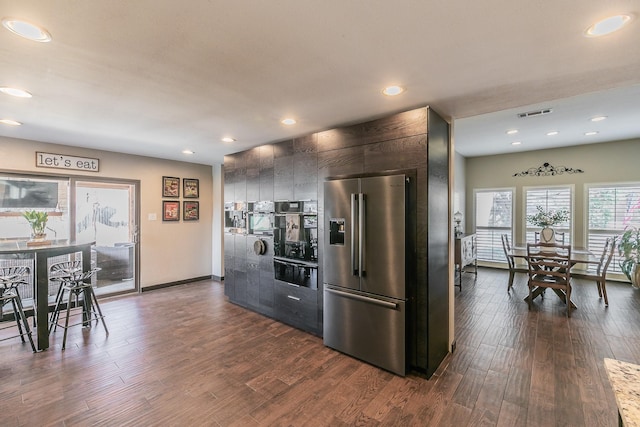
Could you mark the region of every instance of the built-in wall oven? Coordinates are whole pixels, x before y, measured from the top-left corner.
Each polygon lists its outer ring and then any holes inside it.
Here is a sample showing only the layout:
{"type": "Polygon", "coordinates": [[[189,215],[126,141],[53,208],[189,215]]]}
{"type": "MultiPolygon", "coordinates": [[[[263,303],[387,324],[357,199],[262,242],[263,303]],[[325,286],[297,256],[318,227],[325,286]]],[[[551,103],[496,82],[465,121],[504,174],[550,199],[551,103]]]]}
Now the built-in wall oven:
{"type": "Polygon", "coordinates": [[[318,261],[317,210],[317,201],[280,201],[275,203],[274,238],[274,267],[276,279],[292,284],[317,289],[318,261]]]}

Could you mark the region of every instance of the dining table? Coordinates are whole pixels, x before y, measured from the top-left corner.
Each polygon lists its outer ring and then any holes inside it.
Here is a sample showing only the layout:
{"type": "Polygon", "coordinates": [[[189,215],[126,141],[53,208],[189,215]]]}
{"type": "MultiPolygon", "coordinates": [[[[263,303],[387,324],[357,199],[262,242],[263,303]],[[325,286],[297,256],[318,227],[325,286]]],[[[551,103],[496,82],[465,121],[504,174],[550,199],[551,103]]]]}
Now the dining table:
{"type": "MultiPolygon", "coordinates": [[[[578,264],[599,264],[601,259],[587,248],[578,246],[571,245],[570,263],[572,267],[578,264]]],[[[528,261],[529,258],[526,245],[524,246],[512,246],[510,250],[507,251],[507,255],[513,259],[521,259],[528,261]]],[[[562,290],[551,288],[565,304],[567,303],[565,294],[562,290]]],[[[532,292],[531,298],[534,299],[543,293],[545,288],[537,287],[532,292]]],[[[569,301],[573,310],[577,308],[573,302],[569,301]]],[[[529,296],[527,295],[524,300],[529,302],[529,296]]]]}
{"type": "Polygon", "coordinates": [[[36,347],[38,351],[46,350],[49,346],[48,320],[49,308],[48,290],[49,284],[49,271],[48,260],[53,257],[76,253],[82,253],[82,269],[88,272],[91,268],[91,247],[95,245],[95,241],[81,242],[65,239],[59,240],[51,240],[34,244],[27,240],[0,241],[0,255],[5,258],[14,255],[21,257],[31,257],[35,266],[33,272],[34,280],[34,312],[36,332],[36,347]]]}

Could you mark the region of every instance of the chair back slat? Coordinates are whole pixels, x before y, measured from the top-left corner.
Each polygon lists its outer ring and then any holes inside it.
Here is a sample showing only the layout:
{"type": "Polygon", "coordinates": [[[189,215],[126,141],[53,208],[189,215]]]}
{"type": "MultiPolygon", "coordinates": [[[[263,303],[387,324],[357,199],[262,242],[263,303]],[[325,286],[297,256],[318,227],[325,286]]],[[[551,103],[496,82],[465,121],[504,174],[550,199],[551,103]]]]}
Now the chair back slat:
{"type": "Polygon", "coordinates": [[[508,236],[507,234],[502,234],[501,237],[502,244],[504,253],[507,260],[508,265],[510,269],[513,269],[515,263],[512,257],[508,256],[511,249],[508,236]]]}
{"type": "Polygon", "coordinates": [[[606,239],[597,269],[597,274],[604,277],[612,260],[616,244],[617,236],[613,236],[606,239]]]}
{"type": "Polygon", "coordinates": [[[531,284],[538,286],[558,287],[569,286],[570,281],[571,257],[571,245],[566,245],[543,243],[527,243],[527,257],[529,268],[529,280],[531,284]]]}
{"type": "MultiPolygon", "coordinates": [[[[556,244],[560,244],[563,245],[565,244],[565,232],[555,232],[554,230],[554,239],[556,244]]],[[[541,234],[539,231],[535,231],[534,234],[534,241],[535,243],[539,243],[541,242],[540,235],[541,234]]]]}

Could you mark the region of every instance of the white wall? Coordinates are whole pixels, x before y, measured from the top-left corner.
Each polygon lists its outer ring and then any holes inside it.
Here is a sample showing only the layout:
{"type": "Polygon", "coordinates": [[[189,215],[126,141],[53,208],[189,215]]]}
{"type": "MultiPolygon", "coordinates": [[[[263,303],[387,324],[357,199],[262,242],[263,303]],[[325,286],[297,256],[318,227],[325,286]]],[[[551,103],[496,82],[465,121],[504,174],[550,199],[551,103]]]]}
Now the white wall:
{"type": "MultiPolygon", "coordinates": [[[[454,189],[451,212],[452,216],[457,211],[463,213],[463,221],[461,224],[462,231],[466,230],[465,223],[467,219],[466,210],[466,201],[465,197],[466,193],[466,158],[456,152],[454,155],[454,189]]],[[[452,227],[456,226],[452,218],[452,227]]]]}
{"type": "Polygon", "coordinates": [[[213,211],[212,234],[212,274],[217,278],[222,278],[224,275],[224,243],[223,233],[224,223],[223,213],[224,203],[224,174],[222,165],[215,165],[212,167],[213,181],[213,211]]]}
{"type": "MultiPolygon", "coordinates": [[[[142,287],[212,275],[212,249],[213,199],[214,195],[213,184],[214,175],[211,166],[94,150],[82,148],[0,137],[0,170],[8,172],[23,172],[127,179],[140,180],[140,209],[141,213],[140,230],[140,278],[142,287]],[[199,221],[162,222],[162,176],[199,179],[200,189],[199,199],[200,209],[199,221]],[[95,173],[39,168],[35,168],[35,155],[36,151],[84,157],[98,158],[100,162],[100,171],[95,173]],[[149,220],[149,214],[156,214],[157,220],[149,220]]],[[[220,193],[220,182],[216,185],[220,193]]]]}

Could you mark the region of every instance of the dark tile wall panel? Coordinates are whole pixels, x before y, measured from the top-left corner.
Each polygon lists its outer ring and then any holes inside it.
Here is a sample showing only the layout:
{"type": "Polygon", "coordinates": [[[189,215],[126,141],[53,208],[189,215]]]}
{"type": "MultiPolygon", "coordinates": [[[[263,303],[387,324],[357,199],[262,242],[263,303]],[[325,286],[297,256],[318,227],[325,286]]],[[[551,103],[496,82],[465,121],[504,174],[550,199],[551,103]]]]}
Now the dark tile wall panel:
{"type": "Polygon", "coordinates": [[[318,151],[320,152],[339,149],[361,145],[362,135],[363,135],[362,124],[359,124],[351,126],[338,128],[317,133],[318,151]]]}
{"type": "Polygon", "coordinates": [[[260,189],[259,200],[267,201],[270,200],[274,200],[274,150],[273,145],[260,146],[260,174],[259,172],[260,189]]]}
{"type": "Polygon", "coordinates": [[[246,152],[246,201],[260,201],[260,148],[256,147],[246,152]]]}
{"type": "Polygon", "coordinates": [[[359,174],[364,172],[364,146],[357,146],[336,150],[326,151],[318,153],[318,181],[323,182],[327,177],[345,175],[359,174]]]}
{"type": "Polygon", "coordinates": [[[362,124],[362,131],[363,133],[361,143],[366,144],[409,137],[419,135],[425,135],[427,132],[427,114],[428,108],[419,108],[376,120],[367,122],[362,124]]]}
{"type": "Polygon", "coordinates": [[[390,170],[407,169],[414,169],[422,167],[426,164],[427,158],[427,136],[423,134],[415,136],[375,143],[365,146],[364,157],[364,173],[370,173],[390,170]]]}
{"type": "Polygon", "coordinates": [[[293,200],[294,164],[293,140],[279,143],[274,145],[274,200],[293,200]]]}

